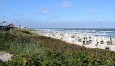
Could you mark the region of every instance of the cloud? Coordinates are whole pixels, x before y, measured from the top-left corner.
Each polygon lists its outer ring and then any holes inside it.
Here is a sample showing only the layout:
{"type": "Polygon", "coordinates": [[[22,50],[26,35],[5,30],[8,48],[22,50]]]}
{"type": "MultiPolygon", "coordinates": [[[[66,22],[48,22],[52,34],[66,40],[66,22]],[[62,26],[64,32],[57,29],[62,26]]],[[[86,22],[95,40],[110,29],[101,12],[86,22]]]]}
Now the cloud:
{"type": "Polygon", "coordinates": [[[74,4],[68,1],[64,1],[62,5],[63,8],[71,8],[73,5],[74,4]]]}
{"type": "Polygon", "coordinates": [[[88,9],[89,12],[95,14],[97,12],[96,9],[88,9]]]}
{"type": "Polygon", "coordinates": [[[46,14],[49,13],[49,9],[45,8],[42,8],[41,11],[42,14],[46,14]]]}

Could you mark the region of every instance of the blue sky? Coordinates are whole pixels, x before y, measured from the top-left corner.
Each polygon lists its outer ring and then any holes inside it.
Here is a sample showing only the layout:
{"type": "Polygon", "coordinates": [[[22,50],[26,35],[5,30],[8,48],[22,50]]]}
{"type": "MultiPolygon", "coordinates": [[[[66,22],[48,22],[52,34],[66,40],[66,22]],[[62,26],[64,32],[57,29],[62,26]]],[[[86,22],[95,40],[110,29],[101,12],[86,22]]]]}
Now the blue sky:
{"type": "Polygon", "coordinates": [[[9,23],[13,23],[17,25],[21,25],[20,24],[28,27],[37,28],[115,28],[115,24],[114,26],[115,20],[115,0],[0,0],[0,23],[2,20],[6,20],[8,24],[9,23]]]}

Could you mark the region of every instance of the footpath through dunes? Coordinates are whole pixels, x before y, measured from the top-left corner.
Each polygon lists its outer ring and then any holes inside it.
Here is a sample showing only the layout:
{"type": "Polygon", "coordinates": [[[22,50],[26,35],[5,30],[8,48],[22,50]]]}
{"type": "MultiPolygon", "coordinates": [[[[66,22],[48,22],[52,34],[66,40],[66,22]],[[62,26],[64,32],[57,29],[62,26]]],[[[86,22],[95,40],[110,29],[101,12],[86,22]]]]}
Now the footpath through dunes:
{"type": "Polygon", "coordinates": [[[93,49],[86,48],[78,45],[72,44],[70,44],[64,41],[62,41],[58,39],[42,36],[39,35],[31,32],[30,30],[14,29],[16,30],[14,30],[10,32],[0,32],[0,51],[4,51],[9,53],[12,54],[12,60],[7,61],[3,62],[0,62],[0,66],[17,66],[15,65],[22,66],[81,66],[97,66],[101,65],[106,66],[114,66],[115,64],[115,52],[109,51],[110,50],[93,49]]]}

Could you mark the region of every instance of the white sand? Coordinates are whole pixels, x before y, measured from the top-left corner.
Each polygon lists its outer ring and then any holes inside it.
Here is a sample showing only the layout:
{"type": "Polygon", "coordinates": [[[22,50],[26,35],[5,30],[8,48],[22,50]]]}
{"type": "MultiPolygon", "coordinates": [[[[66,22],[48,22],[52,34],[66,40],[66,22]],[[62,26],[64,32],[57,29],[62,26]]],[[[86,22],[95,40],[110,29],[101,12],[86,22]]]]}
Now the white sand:
{"type": "Polygon", "coordinates": [[[41,35],[54,38],[59,39],[63,41],[67,41],[66,42],[78,45],[87,47],[88,48],[95,48],[106,49],[104,48],[109,47],[109,50],[114,51],[115,51],[115,38],[106,37],[102,36],[88,35],[87,35],[80,33],[75,34],[73,33],[69,33],[62,31],[61,31],[47,30],[49,29],[45,30],[38,30],[37,33],[41,35]],[[107,43],[108,41],[111,42],[112,42],[109,46],[107,43]]]}

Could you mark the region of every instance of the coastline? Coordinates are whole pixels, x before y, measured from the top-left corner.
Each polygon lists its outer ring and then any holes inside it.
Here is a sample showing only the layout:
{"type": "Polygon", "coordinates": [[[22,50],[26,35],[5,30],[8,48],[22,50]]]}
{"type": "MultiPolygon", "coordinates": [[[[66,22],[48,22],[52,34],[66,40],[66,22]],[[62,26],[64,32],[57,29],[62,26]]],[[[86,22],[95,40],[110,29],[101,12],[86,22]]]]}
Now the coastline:
{"type": "Polygon", "coordinates": [[[92,48],[107,49],[113,51],[115,51],[115,47],[114,49],[115,45],[115,38],[111,37],[104,36],[92,35],[88,35],[83,33],[79,33],[73,34],[75,33],[69,33],[62,31],[58,31],[47,29],[38,29],[34,32],[37,33],[40,35],[49,37],[57,39],[59,39],[68,43],[73,44],[74,44],[86,47],[87,48],[92,48]]]}

